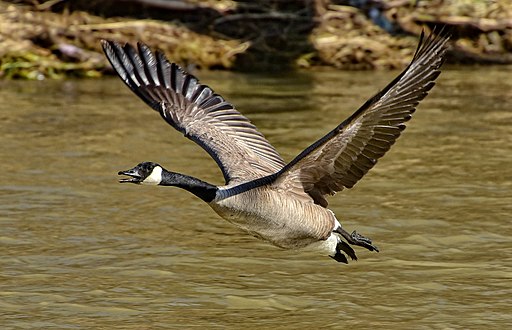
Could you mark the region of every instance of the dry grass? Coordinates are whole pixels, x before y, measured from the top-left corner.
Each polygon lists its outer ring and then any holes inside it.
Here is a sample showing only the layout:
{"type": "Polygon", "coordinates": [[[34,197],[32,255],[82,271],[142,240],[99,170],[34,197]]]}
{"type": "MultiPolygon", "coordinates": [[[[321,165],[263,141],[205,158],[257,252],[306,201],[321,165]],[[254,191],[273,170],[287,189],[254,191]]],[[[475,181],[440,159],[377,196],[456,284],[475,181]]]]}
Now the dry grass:
{"type": "Polygon", "coordinates": [[[143,41],[153,48],[160,48],[174,61],[185,66],[191,64],[207,68],[231,68],[237,54],[247,49],[247,44],[234,40],[222,40],[198,34],[183,26],[166,22],[148,20],[118,19],[105,19],[82,12],[78,12],[59,14],[46,11],[34,11],[27,7],[0,2],[0,76],[12,78],[42,79],[47,78],[59,78],[67,75],[84,76],[99,76],[104,69],[109,67],[100,49],[100,39],[109,39],[134,43],[143,41]]]}
{"type": "MultiPolygon", "coordinates": [[[[44,2],[40,5],[18,5],[0,1],[0,77],[33,79],[58,78],[69,76],[79,76],[92,77],[101,75],[109,66],[100,49],[100,39],[110,39],[132,43],[143,41],[153,48],[160,48],[174,61],[184,66],[192,65],[204,68],[232,69],[242,53],[246,54],[250,45],[266,44],[261,32],[258,40],[247,38],[243,41],[230,39],[215,29],[214,23],[209,35],[196,33],[180,23],[122,18],[103,18],[79,11],[55,13],[43,9],[51,2],[44,2]]],[[[416,0],[382,0],[380,13],[384,19],[407,34],[392,35],[371,21],[364,9],[331,4],[327,1],[319,1],[323,6],[315,18],[317,24],[309,36],[310,47],[306,50],[303,40],[286,39],[292,48],[275,50],[283,53],[295,49],[302,55],[289,58],[299,67],[326,65],[342,69],[390,69],[403,67],[414,51],[417,41],[414,36],[419,34],[423,26],[443,23],[454,27],[452,59],[482,63],[512,63],[512,0],[419,0],[415,6],[416,0]]],[[[190,0],[212,8],[223,14],[217,21],[228,20],[238,4],[234,1],[190,0]]],[[[274,60],[280,53],[267,55],[258,53],[252,61],[274,60]]],[[[277,15],[272,11],[261,15],[266,20],[277,15]]],[[[240,31],[241,25],[230,24],[231,31],[240,31]]],[[[263,25],[257,29],[271,29],[272,24],[263,25]]]]}
{"type": "MultiPolygon", "coordinates": [[[[446,24],[452,27],[454,31],[452,56],[455,60],[482,63],[512,63],[512,1],[508,0],[420,0],[416,6],[413,1],[398,0],[390,1],[383,1],[382,17],[390,23],[411,35],[418,35],[425,26],[437,24],[446,24]]],[[[318,62],[344,69],[371,69],[403,67],[412,54],[417,41],[415,38],[400,35],[392,36],[369,20],[362,11],[353,7],[330,5],[323,16],[320,24],[310,38],[317,51],[318,62]]]]}

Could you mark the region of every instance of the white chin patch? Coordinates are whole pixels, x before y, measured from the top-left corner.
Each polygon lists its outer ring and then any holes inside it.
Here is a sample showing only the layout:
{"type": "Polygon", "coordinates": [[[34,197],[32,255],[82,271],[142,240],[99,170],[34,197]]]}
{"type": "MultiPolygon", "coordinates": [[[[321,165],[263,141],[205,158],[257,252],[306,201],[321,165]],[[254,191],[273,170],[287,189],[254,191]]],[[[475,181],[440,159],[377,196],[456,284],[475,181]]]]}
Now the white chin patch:
{"type": "Polygon", "coordinates": [[[162,169],[160,166],[156,166],[152,171],[151,174],[142,181],[142,184],[149,185],[157,185],[161,183],[162,179],[162,169]]]}

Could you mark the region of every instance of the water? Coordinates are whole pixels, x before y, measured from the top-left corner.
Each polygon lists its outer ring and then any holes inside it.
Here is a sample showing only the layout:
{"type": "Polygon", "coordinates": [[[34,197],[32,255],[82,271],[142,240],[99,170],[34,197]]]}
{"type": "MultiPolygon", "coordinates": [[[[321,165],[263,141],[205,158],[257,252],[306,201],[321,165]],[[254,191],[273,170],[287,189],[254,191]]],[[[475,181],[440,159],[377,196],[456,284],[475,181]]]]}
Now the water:
{"type": "MultiPolygon", "coordinates": [[[[381,250],[380,254],[357,249],[360,260],[347,266],[317,254],[283,251],[242,233],[218,217],[206,205],[185,191],[173,188],[117,184],[117,173],[146,159],[220,185],[223,177],[213,161],[196,145],[182,137],[127,90],[117,79],[52,82],[0,82],[0,155],[2,163],[0,191],[0,322],[4,329],[64,328],[153,329],[164,328],[316,328],[469,329],[506,328],[512,326],[512,227],[509,220],[512,213],[512,67],[447,68],[429,97],[423,102],[402,138],[368,175],[352,189],[330,199],[330,205],[348,230],[355,229],[372,238],[381,250]]],[[[288,160],[339,123],[397,73],[321,71],[312,73],[298,73],[284,78],[217,72],[201,72],[199,76],[246,114],[288,160]]]]}

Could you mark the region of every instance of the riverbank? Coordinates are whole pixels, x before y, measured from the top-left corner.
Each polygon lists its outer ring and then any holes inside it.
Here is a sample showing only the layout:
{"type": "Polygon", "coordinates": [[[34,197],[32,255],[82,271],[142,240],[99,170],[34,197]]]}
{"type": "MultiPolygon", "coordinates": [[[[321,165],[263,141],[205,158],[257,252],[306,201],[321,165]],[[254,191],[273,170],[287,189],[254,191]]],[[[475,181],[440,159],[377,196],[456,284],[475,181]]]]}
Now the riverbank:
{"type": "Polygon", "coordinates": [[[211,69],[248,70],[274,70],[330,66],[340,69],[393,69],[403,67],[410,59],[422,28],[442,24],[448,25],[455,31],[449,61],[467,63],[512,64],[512,5],[509,0],[488,1],[472,0],[416,1],[412,0],[290,1],[257,1],[250,3],[231,1],[123,1],[122,9],[115,1],[90,2],[50,0],[35,4],[31,1],[0,1],[0,77],[34,79],[73,77],[96,77],[109,72],[109,66],[101,51],[99,41],[104,38],[134,43],[141,40],[153,48],[160,48],[171,59],[184,66],[211,69]]]}

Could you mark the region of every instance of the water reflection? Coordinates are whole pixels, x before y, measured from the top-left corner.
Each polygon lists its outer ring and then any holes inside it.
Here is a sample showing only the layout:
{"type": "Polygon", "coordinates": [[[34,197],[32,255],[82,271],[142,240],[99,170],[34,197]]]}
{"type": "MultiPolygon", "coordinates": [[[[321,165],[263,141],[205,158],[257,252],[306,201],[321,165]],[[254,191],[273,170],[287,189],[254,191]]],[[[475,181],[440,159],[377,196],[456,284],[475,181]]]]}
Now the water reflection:
{"type": "MultiPolygon", "coordinates": [[[[149,328],[207,326],[282,328],[377,326],[383,328],[504,328],[512,323],[510,286],[512,259],[510,215],[512,211],[512,115],[509,104],[512,97],[511,67],[448,69],[390,153],[355,188],[330,199],[331,206],[345,226],[372,237],[382,252],[376,255],[359,249],[360,261],[344,266],[322,256],[280,250],[244,234],[220,219],[200,201],[182,190],[117,184],[116,172],[143,160],[156,161],[173,170],[193,175],[215,183],[223,183],[219,169],[203,150],[181,136],[132,95],[118,80],[49,82],[0,82],[0,128],[1,136],[2,182],[0,186],[0,246],[4,254],[0,262],[0,316],[6,328],[92,327],[149,328]]],[[[283,78],[222,72],[200,73],[201,78],[248,115],[288,160],[337,124],[392,78],[393,73],[347,72],[327,71],[294,74],[283,78]]]]}

